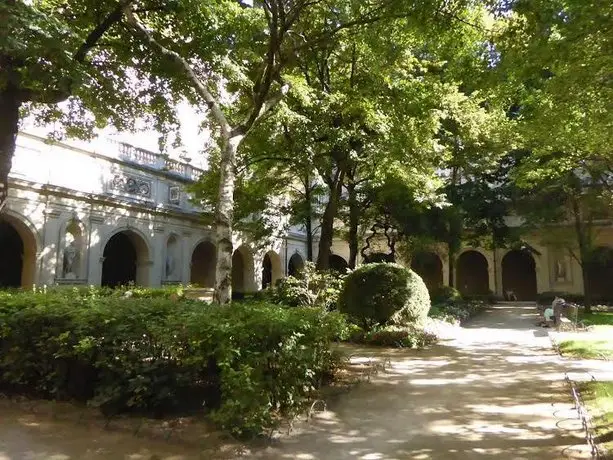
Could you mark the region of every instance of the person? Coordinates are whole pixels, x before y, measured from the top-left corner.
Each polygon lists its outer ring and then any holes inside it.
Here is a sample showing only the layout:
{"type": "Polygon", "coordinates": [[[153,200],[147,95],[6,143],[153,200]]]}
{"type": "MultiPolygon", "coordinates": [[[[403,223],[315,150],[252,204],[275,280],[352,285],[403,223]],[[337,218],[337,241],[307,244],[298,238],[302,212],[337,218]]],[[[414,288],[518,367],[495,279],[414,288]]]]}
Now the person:
{"type": "Polygon", "coordinates": [[[540,324],[544,327],[549,327],[556,324],[558,315],[556,315],[556,310],[560,310],[566,303],[565,299],[556,296],[552,302],[552,304],[544,310],[543,315],[543,320],[540,324]]]}
{"type": "Polygon", "coordinates": [[[550,326],[554,321],[553,322],[554,316],[554,311],[552,306],[549,306],[549,307],[545,309],[543,313],[544,319],[544,327],[550,326]]]}

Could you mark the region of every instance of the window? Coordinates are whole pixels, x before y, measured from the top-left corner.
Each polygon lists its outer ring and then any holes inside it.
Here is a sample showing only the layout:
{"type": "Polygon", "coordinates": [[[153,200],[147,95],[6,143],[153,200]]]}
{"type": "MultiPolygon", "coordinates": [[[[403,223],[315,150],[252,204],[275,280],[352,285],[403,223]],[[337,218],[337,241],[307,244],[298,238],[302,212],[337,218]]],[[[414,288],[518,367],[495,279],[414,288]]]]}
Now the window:
{"type": "Polygon", "coordinates": [[[178,186],[170,186],[169,189],[169,203],[176,205],[180,205],[180,187],[178,186]]]}

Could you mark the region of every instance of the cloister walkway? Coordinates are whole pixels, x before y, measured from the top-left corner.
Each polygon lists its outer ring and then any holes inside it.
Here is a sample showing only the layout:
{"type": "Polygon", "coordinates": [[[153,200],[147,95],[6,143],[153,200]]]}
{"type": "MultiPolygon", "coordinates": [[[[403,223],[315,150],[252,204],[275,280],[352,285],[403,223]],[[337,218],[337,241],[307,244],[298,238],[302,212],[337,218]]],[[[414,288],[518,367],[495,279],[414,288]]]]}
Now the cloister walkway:
{"type": "MultiPolygon", "coordinates": [[[[590,458],[563,379],[569,364],[552,351],[547,330],[535,326],[536,317],[534,307],[523,304],[507,304],[493,307],[458,331],[453,338],[423,352],[408,351],[384,352],[392,361],[392,368],[354,390],[308,424],[302,424],[295,433],[258,455],[268,459],[353,459],[376,460],[401,459],[489,459],[538,460],[573,458],[590,458]]],[[[571,364],[575,373],[581,372],[581,364],[577,362],[571,364]]]]}

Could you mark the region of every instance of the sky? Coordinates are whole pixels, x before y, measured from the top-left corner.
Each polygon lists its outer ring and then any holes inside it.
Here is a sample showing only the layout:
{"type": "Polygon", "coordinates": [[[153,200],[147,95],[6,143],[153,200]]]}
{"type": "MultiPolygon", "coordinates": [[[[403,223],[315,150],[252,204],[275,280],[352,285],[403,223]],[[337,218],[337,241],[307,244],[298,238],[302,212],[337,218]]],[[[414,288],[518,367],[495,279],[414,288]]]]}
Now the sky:
{"type": "MultiPolygon", "coordinates": [[[[207,162],[206,156],[203,152],[203,147],[209,144],[210,140],[210,133],[201,129],[204,116],[198,112],[185,101],[177,107],[177,111],[181,126],[180,133],[182,140],[182,147],[166,152],[173,158],[178,159],[180,155],[185,155],[191,159],[191,164],[197,167],[205,169],[207,162]]],[[[158,141],[160,134],[154,130],[147,130],[135,133],[123,132],[119,132],[113,128],[108,128],[103,131],[103,135],[107,136],[115,140],[122,141],[138,147],[158,153],[159,149],[158,141]]]]}
{"type": "MultiPolygon", "coordinates": [[[[171,158],[184,161],[188,158],[193,166],[204,169],[208,166],[206,151],[211,141],[210,133],[206,130],[200,129],[205,117],[185,101],[177,106],[177,111],[181,126],[180,133],[182,141],[182,146],[176,149],[170,148],[166,152],[171,158]]],[[[137,147],[157,153],[160,153],[158,141],[161,134],[154,130],[144,130],[136,132],[119,132],[112,126],[98,131],[99,137],[127,143],[137,147]]],[[[32,118],[23,121],[21,130],[41,136],[48,136],[53,130],[53,126],[37,126],[32,118]]],[[[174,140],[170,138],[169,145],[174,140]]]]}

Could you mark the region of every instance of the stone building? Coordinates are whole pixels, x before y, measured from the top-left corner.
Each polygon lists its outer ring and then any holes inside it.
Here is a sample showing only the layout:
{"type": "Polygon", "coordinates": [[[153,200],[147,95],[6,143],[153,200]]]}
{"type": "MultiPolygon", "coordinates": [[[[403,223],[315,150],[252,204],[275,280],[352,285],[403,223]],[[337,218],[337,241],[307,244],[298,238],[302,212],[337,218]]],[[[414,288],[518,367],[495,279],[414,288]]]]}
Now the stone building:
{"type": "MultiPolygon", "coordinates": [[[[192,283],[209,288],[213,287],[215,272],[215,249],[213,232],[206,222],[203,210],[191,203],[185,187],[202,173],[192,165],[122,143],[110,141],[51,143],[33,134],[23,133],[18,137],[18,145],[10,178],[10,193],[8,202],[0,215],[0,287],[40,284],[79,284],[112,286],[131,282],[147,286],[157,286],[176,283],[192,283]]],[[[304,263],[306,251],[304,235],[293,228],[283,239],[275,240],[269,247],[256,249],[251,243],[235,235],[233,285],[237,292],[254,291],[273,282],[304,263]]]]}
{"type": "MultiPolygon", "coordinates": [[[[203,172],[190,164],[122,143],[111,141],[48,143],[43,137],[23,132],[18,138],[18,146],[10,179],[10,197],[0,216],[0,287],[40,284],[79,284],[112,286],[132,282],[148,287],[187,282],[212,289],[215,273],[215,237],[202,209],[191,202],[185,188],[203,172]]],[[[508,296],[511,291],[518,300],[533,300],[539,292],[553,291],[583,293],[583,283],[580,264],[565,251],[548,242],[546,233],[527,237],[531,250],[487,250],[483,248],[464,247],[459,254],[452,271],[456,287],[466,294],[486,294],[491,291],[499,296],[508,296]]],[[[250,292],[269,285],[281,277],[295,273],[306,261],[306,235],[298,228],[290,228],[283,238],[278,238],[263,249],[238,235],[234,236],[233,287],[236,292],[250,292]]],[[[613,297],[613,228],[604,224],[598,231],[597,242],[603,254],[603,264],[591,273],[593,290],[598,297],[613,297]]],[[[443,246],[413,256],[411,264],[430,287],[449,284],[450,265],[443,246]]],[[[348,244],[337,239],[332,248],[331,265],[340,271],[347,266],[348,244]]]]}
{"type": "MultiPolygon", "coordinates": [[[[482,295],[495,294],[498,298],[515,299],[522,301],[535,300],[539,293],[549,292],[566,293],[582,295],[584,291],[582,268],[574,255],[579,252],[569,244],[574,238],[572,225],[560,225],[553,229],[544,229],[535,233],[524,235],[525,246],[518,249],[501,248],[494,250],[478,247],[465,246],[458,253],[454,264],[450,268],[447,247],[443,245],[413,255],[411,261],[407,262],[424,280],[431,290],[439,286],[449,286],[451,273],[456,288],[466,295],[482,295]]],[[[613,300],[613,228],[609,221],[599,222],[595,232],[595,245],[598,256],[597,261],[588,271],[594,299],[613,300]]],[[[336,240],[332,251],[340,261],[348,260],[349,256],[348,244],[336,240]]],[[[509,218],[507,224],[511,226],[520,225],[521,221],[517,218],[509,218]]]]}

